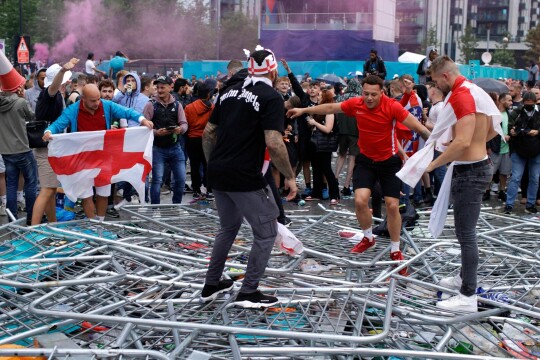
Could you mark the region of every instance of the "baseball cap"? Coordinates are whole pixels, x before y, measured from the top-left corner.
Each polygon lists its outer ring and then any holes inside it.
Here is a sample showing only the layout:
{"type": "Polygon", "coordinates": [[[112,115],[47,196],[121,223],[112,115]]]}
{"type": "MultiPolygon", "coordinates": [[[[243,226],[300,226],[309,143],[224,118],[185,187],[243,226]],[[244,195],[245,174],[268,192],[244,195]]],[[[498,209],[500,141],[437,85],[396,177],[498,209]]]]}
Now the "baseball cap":
{"type": "MultiPolygon", "coordinates": [[[[62,68],[63,67],[58,64],[52,64],[46,71],[46,76],[44,80],[44,85],[45,87],[49,87],[52,83],[53,82],[55,77],[62,68]]],[[[64,84],[70,79],[72,75],[72,71],[66,71],[64,74],[62,81],[62,84],[64,84]]]]}
{"type": "Polygon", "coordinates": [[[173,85],[173,81],[170,77],[166,76],[160,76],[154,81],[154,85],[159,84],[173,85]]]}

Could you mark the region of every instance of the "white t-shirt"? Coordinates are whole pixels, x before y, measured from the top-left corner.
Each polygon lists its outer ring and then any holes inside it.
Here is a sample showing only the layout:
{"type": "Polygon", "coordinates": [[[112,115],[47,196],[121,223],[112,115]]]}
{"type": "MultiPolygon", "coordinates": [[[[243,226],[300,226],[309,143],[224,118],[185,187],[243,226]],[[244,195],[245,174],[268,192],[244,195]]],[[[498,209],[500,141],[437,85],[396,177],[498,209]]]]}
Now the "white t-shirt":
{"type": "Polygon", "coordinates": [[[95,66],[95,62],[90,59],[88,59],[85,64],[85,71],[86,73],[91,75],[95,75],[95,69],[94,71],[95,66]]]}
{"type": "MultiPolygon", "coordinates": [[[[437,122],[439,114],[444,107],[444,101],[439,101],[430,108],[429,115],[429,119],[434,125],[437,122]]],[[[447,143],[451,140],[452,132],[450,127],[436,142],[435,149],[441,152],[443,152],[447,147],[441,144],[447,143]]]]}

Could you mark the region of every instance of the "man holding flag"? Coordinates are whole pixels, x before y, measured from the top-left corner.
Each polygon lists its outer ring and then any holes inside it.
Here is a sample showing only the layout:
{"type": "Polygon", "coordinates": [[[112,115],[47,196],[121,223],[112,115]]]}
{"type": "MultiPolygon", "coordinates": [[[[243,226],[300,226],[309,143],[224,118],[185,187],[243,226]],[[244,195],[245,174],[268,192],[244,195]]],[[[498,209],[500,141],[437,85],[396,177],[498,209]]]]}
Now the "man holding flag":
{"type": "Polygon", "coordinates": [[[461,75],[457,66],[448,56],[441,56],[434,60],[429,68],[433,82],[447,95],[430,138],[423,149],[410,158],[398,175],[404,182],[412,183],[425,171],[430,172],[446,163],[452,163],[448,169],[442,187],[431,215],[429,229],[435,239],[439,236],[444,226],[450,195],[453,202],[455,229],[456,236],[460,244],[462,265],[461,273],[456,276],[442,279],[438,284],[449,289],[459,290],[459,294],[437,303],[437,307],[447,310],[471,312],[478,312],[476,295],[477,283],[477,270],[479,258],[476,234],[476,226],[479,216],[483,193],[491,179],[492,167],[487,155],[486,142],[502,131],[500,126],[501,114],[488,94],[477,86],[468,81],[461,75]],[[447,131],[452,131],[452,139],[443,153],[433,160],[434,142],[445,135],[447,131]]]}
{"type": "MultiPolygon", "coordinates": [[[[103,140],[88,139],[88,143],[79,144],[81,152],[74,155],[72,151],[68,151],[69,156],[61,157],[51,156],[51,148],[49,148],[49,161],[56,174],[65,177],[61,181],[68,198],[70,193],[65,187],[72,185],[76,187],[81,184],[70,184],[69,177],[63,176],[86,171],[97,170],[99,175],[95,177],[96,195],[96,207],[92,201],[93,192],[91,188],[82,189],[83,209],[87,218],[95,218],[95,211],[99,220],[104,221],[107,205],[107,199],[110,194],[111,178],[122,170],[128,169],[117,163],[119,159],[112,158],[105,151],[106,145],[116,147],[118,142],[121,146],[117,148],[120,153],[124,152],[124,136],[111,136],[106,134],[103,140]],[[95,168],[101,163],[112,163],[113,173],[105,174],[95,168]],[[101,152],[84,150],[91,147],[98,141],[97,148],[103,148],[101,152]],[[98,156],[109,156],[107,159],[102,159],[98,156]],[[90,156],[85,156],[85,152],[90,156]]],[[[110,101],[101,99],[98,87],[94,84],[87,84],[82,91],[81,99],[64,110],[61,116],[45,130],[43,141],[53,141],[53,134],[61,134],[70,124],[72,133],[79,132],[106,130],[111,130],[112,118],[125,118],[136,122],[151,129],[153,128],[153,123],[134,110],[116,104],[110,101]]],[[[150,165],[146,164],[149,172],[150,165]]]]}

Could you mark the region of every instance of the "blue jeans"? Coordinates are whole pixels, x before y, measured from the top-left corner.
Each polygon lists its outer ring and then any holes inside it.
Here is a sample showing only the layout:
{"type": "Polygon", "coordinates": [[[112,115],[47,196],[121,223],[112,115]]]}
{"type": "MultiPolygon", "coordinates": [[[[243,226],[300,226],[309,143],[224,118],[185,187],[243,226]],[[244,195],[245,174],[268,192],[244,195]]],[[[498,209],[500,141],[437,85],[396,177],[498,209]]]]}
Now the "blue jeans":
{"type": "Polygon", "coordinates": [[[185,185],[186,169],[186,160],[184,152],[178,142],[175,145],[165,148],[153,146],[153,153],[152,176],[151,186],[150,190],[151,204],[160,204],[160,190],[163,182],[163,178],[165,167],[165,163],[169,165],[175,180],[173,188],[173,197],[172,199],[173,203],[178,204],[182,202],[183,193],[185,185]]]}
{"type": "Polygon", "coordinates": [[[5,164],[6,172],[5,170],[7,195],[7,206],[14,216],[17,217],[17,193],[19,177],[20,173],[22,172],[24,180],[24,187],[27,217],[27,225],[31,220],[33,211],[33,207],[37,196],[37,165],[32,151],[18,154],[2,155],[5,164]]]}
{"type": "Polygon", "coordinates": [[[451,197],[454,207],[454,220],[456,237],[460,245],[461,251],[461,272],[462,284],[460,293],[466,296],[471,296],[476,293],[477,285],[477,271],[479,258],[476,233],[476,227],[480,212],[482,196],[490,181],[492,176],[492,166],[488,160],[484,160],[473,164],[455,165],[451,185],[451,197]]]}
{"type": "MultiPolygon", "coordinates": [[[[447,166],[443,165],[433,170],[430,174],[430,178],[432,178],[432,182],[435,196],[436,195],[438,195],[441,186],[443,181],[446,174],[447,166]]],[[[435,149],[434,160],[438,158],[442,153],[436,150],[435,149]]]]}
{"type": "Polygon", "coordinates": [[[539,184],[540,170],[540,155],[527,159],[522,157],[515,153],[511,153],[512,167],[512,174],[508,184],[506,205],[512,207],[517,197],[518,189],[526,165],[528,162],[529,170],[529,183],[527,189],[527,206],[534,206],[535,204],[537,192],[539,184]]]}

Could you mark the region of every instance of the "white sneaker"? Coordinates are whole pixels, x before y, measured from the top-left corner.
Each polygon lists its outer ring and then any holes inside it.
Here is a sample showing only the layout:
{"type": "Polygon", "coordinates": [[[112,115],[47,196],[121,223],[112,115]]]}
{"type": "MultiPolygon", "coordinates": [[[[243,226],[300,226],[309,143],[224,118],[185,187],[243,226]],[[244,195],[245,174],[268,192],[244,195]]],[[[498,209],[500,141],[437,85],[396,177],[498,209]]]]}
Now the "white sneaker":
{"type": "Polygon", "coordinates": [[[114,209],[118,210],[118,209],[122,208],[122,207],[127,205],[131,205],[132,202],[129,201],[125,199],[122,199],[119,203],[114,206],[114,209]]]}
{"type": "Polygon", "coordinates": [[[140,204],[140,200],[138,196],[136,195],[134,195],[130,198],[132,198],[131,200],[131,204],[140,204]]]}
{"type": "Polygon", "coordinates": [[[7,216],[6,209],[6,204],[0,204],[0,216],[7,216]]]}
{"type": "Polygon", "coordinates": [[[499,185],[495,183],[492,183],[490,189],[493,192],[498,192],[499,190],[499,185]]]}
{"type": "Polygon", "coordinates": [[[477,295],[467,296],[460,294],[457,295],[452,297],[446,300],[440,301],[436,304],[437,308],[454,311],[465,312],[478,312],[477,295]]]}
{"type": "Polygon", "coordinates": [[[449,277],[441,279],[438,285],[449,289],[453,289],[458,290],[460,289],[462,284],[462,280],[460,275],[457,275],[453,277],[449,277]]]}

